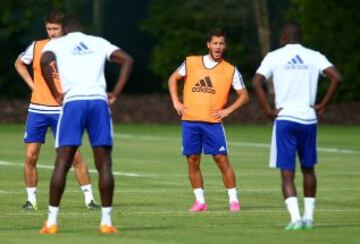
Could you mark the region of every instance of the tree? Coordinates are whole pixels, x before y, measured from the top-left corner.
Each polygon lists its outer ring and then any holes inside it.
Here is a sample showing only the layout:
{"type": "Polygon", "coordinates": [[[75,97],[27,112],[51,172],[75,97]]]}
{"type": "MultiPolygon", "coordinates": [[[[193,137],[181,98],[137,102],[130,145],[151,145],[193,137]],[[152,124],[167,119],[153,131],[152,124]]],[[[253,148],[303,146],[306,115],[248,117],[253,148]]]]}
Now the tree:
{"type": "Polygon", "coordinates": [[[264,56],[270,51],[270,47],[271,43],[270,38],[270,33],[269,20],[267,2],[266,0],[255,0],[253,1],[254,7],[255,17],[257,25],[257,29],[259,38],[259,42],[261,51],[261,55],[264,56]]]}
{"type": "MultiPolygon", "coordinates": [[[[267,0],[255,0],[253,1],[255,16],[256,23],[257,25],[257,29],[260,47],[261,55],[263,58],[270,50],[271,42],[271,38],[270,34],[271,34],[269,22],[269,16],[268,11],[267,0]]],[[[272,79],[270,79],[266,84],[267,90],[270,98],[272,99],[274,96],[274,88],[272,79]]]]}
{"type": "MultiPolygon", "coordinates": [[[[218,28],[224,29],[228,35],[228,50],[225,57],[231,62],[240,66],[241,72],[254,70],[259,56],[253,54],[257,52],[257,40],[255,24],[253,20],[252,4],[250,0],[209,0],[205,1],[197,0],[175,0],[171,1],[163,0],[153,0],[150,5],[148,18],[143,23],[142,28],[154,36],[157,41],[152,52],[151,68],[154,73],[159,76],[165,81],[172,72],[179,66],[186,56],[191,55],[200,55],[206,53],[206,44],[207,34],[211,29],[218,28]]],[[[244,72],[246,76],[251,76],[252,74],[244,72]]]]}
{"type": "Polygon", "coordinates": [[[0,77],[0,97],[25,97],[25,95],[30,95],[30,93],[26,86],[15,72],[14,63],[17,56],[22,51],[29,45],[32,40],[46,38],[46,33],[44,27],[44,16],[51,10],[56,9],[61,10],[67,13],[71,12],[83,15],[86,10],[85,6],[90,0],[75,1],[65,0],[29,0],[25,1],[19,0],[1,0],[0,17],[0,46],[1,50],[0,63],[0,70],[2,71],[0,77]]]}
{"type": "Polygon", "coordinates": [[[98,35],[102,34],[103,17],[104,13],[105,0],[93,0],[93,9],[92,20],[95,34],[98,35]]]}
{"type": "Polygon", "coordinates": [[[27,1],[15,0],[4,0],[1,2],[0,15],[0,45],[1,49],[0,64],[1,75],[0,76],[0,95],[10,97],[14,96],[23,97],[26,93],[26,87],[16,74],[14,67],[15,60],[20,51],[24,49],[29,44],[31,40],[38,39],[44,37],[42,33],[46,34],[43,29],[43,18],[38,16],[45,16],[48,10],[55,8],[61,9],[63,6],[61,0],[31,0],[27,1]]]}
{"type": "MultiPolygon", "coordinates": [[[[321,52],[326,55],[333,64],[339,69],[343,76],[343,81],[335,98],[338,101],[360,101],[360,80],[358,77],[358,72],[360,68],[359,48],[360,32],[359,26],[360,22],[360,15],[357,13],[360,8],[360,2],[353,0],[345,0],[341,1],[331,0],[320,0],[316,1],[310,0],[293,0],[291,7],[288,13],[288,17],[296,20],[301,24],[303,33],[303,40],[304,44],[321,52]]],[[[327,84],[321,81],[319,86],[319,90],[322,94],[326,91],[327,84]]]]}

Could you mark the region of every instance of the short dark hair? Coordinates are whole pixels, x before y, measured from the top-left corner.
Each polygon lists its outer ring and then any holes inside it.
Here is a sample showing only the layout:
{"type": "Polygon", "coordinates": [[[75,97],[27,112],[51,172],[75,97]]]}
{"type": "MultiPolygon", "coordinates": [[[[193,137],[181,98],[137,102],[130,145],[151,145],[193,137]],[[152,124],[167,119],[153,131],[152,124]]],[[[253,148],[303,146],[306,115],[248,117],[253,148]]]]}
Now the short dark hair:
{"type": "Polygon", "coordinates": [[[76,15],[74,14],[70,14],[64,17],[63,24],[64,28],[74,30],[78,30],[82,29],[82,22],[80,18],[76,15]]]}
{"type": "Polygon", "coordinates": [[[56,10],[52,10],[54,11],[49,12],[47,16],[45,18],[45,24],[47,23],[58,24],[62,24],[64,19],[64,14],[60,11],[56,10]]]}
{"type": "Polygon", "coordinates": [[[296,40],[301,40],[302,35],[301,31],[301,27],[299,23],[295,21],[291,20],[288,20],[284,22],[283,27],[283,32],[286,32],[288,36],[295,39],[296,40]]]}
{"type": "Polygon", "coordinates": [[[208,37],[207,41],[210,42],[211,42],[212,38],[212,37],[216,36],[217,37],[224,37],[225,40],[225,42],[227,37],[225,31],[219,28],[217,28],[212,30],[208,33],[208,37]]]}

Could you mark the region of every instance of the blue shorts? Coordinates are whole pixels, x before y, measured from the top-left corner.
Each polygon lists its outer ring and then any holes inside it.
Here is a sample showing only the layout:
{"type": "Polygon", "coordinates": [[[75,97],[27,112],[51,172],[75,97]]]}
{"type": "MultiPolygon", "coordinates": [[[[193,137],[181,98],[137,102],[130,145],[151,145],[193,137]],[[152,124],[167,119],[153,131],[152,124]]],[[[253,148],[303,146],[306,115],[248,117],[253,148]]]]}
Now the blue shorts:
{"type": "Polygon", "coordinates": [[[217,155],[221,154],[226,156],[228,152],[224,128],[222,123],[213,123],[197,122],[181,121],[182,129],[182,142],[183,150],[182,154],[186,156],[193,155],[197,155],[202,153],[206,154],[217,155]]]}
{"type": "Polygon", "coordinates": [[[316,140],[317,128],[317,124],[302,124],[294,122],[282,120],[277,120],[274,125],[273,136],[271,150],[270,162],[270,166],[293,171],[295,170],[296,160],[296,152],[300,160],[301,166],[307,168],[313,168],[317,161],[316,140]]]}
{"type": "Polygon", "coordinates": [[[45,143],[45,140],[48,127],[50,127],[53,134],[55,137],[57,125],[59,117],[59,114],[43,114],[39,113],[29,112],[27,118],[25,129],[24,138],[24,142],[27,143],[45,143]]]}
{"type": "Polygon", "coordinates": [[[77,146],[81,145],[82,138],[85,128],[87,131],[90,142],[93,147],[100,146],[112,146],[113,142],[113,130],[110,110],[106,101],[102,100],[77,100],[65,103],[62,111],[60,117],[56,137],[56,148],[67,146],[77,146]]]}

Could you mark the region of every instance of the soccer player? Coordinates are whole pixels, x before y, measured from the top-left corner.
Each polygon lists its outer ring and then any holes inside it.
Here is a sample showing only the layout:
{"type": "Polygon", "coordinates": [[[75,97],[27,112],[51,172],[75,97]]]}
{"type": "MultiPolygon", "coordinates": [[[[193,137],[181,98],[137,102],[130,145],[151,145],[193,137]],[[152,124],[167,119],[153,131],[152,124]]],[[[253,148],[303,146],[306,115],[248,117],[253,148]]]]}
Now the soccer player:
{"type": "Polygon", "coordinates": [[[66,176],[74,158],[75,153],[81,142],[83,133],[86,128],[93,149],[95,165],[99,174],[99,185],[102,207],[102,216],[99,231],[105,234],[117,232],[117,228],[112,225],[111,217],[114,183],[111,154],[113,142],[112,125],[109,104],[114,103],[127,81],[131,71],[133,60],[128,54],[106,40],[99,37],[83,34],[80,21],[75,15],[64,18],[64,28],[66,35],[50,42],[45,46],[41,60],[41,68],[45,79],[54,97],[59,101],[63,101],[63,107],[57,130],[56,145],[56,159],[50,186],[49,214],[46,222],[40,232],[42,234],[52,234],[58,232],[57,218],[62,195],[65,188],[66,176]],[[112,93],[106,94],[106,83],[104,75],[104,67],[106,59],[121,66],[121,71],[112,93]],[[53,78],[58,73],[60,77],[63,93],[58,90],[53,78]]]}
{"type": "Polygon", "coordinates": [[[285,22],[281,33],[280,42],[282,47],[269,53],[265,56],[252,81],[257,96],[261,106],[269,118],[275,119],[274,123],[270,157],[270,166],[279,168],[281,173],[282,191],[291,219],[285,230],[312,229],[314,225],[314,216],[316,189],[317,182],[314,168],[317,161],[316,141],[317,127],[317,114],[321,115],[325,110],[334,94],[341,80],[341,76],[335,67],[328,60],[325,56],[318,52],[300,45],[301,33],[299,25],[294,22],[285,22]],[[303,178],[304,204],[304,213],[301,218],[300,214],[296,190],[294,181],[295,175],[296,152],[299,156],[303,178]],[[317,105],[315,103],[319,74],[323,74],[331,80],[326,94],[317,105]],[[275,109],[271,108],[262,87],[263,82],[271,77],[273,77],[275,97],[275,109]]]}
{"type": "MultiPolygon", "coordinates": [[[[42,76],[40,68],[40,59],[43,47],[51,40],[63,35],[63,30],[62,26],[63,14],[58,11],[52,11],[45,17],[45,23],[48,39],[34,41],[24,52],[20,54],[15,63],[15,67],[18,73],[32,90],[31,102],[29,106],[24,138],[25,146],[25,153],[24,174],[27,196],[27,200],[22,209],[29,210],[37,209],[37,201],[36,196],[38,181],[38,174],[36,165],[40,154],[41,144],[45,143],[46,132],[49,126],[55,136],[57,124],[62,106],[53,97],[42,76]],[[33,78],[26,67],[32,63],[33,71],[33,78]]],[[[75,174],[78,181],[84,194],[86,206],[90,209],[99,209],[99,206],[95,203],[92,191],[90,177],[87,166],[84,160],[77,151],[74,162],[75,174]]]]}
{"type": "Polygon", "coordinates": [[[222,120],[240,107],[247,103],[249,99],[248,93],[239,70],[223,59],[223,55],[226,48],[226,37],[224,31],[217,29],[210,32],[207,41],[208,54],[203,56],[188,56],[183,63],[170,77],[168,81],[169,90],[175,110],[182,118],[182,137],[183,155],[186,156],[188,167],[188,175],[195,197],[195,202],[189,210],[193,212],[207,211],[207,205],[205,201],[204,192],[203,179],[200,168],[201,153],[207,154],[211,154],[221,172],[224,184],[228,191],[230,211],[235,212],[240,211],[240,204],[238,199],[235,178],[235,174],[227,156],[228,152],[227,144],[222,120]],[[226,105],[231,87],[236,91],[237,97],[233,103],[226,107],[226,105]],[[178,94],[178,81],[184,80],[183,96],[183,100],[181,101],[178,94]]]}

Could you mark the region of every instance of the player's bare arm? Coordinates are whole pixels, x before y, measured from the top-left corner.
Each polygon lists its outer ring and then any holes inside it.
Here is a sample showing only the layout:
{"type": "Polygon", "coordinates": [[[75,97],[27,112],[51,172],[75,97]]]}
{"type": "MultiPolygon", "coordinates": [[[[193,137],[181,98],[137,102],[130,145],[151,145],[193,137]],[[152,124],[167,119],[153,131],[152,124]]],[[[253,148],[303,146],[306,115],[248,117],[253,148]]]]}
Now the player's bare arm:
{"type": "Polygon", "coordinates": [[[115,63],[121,66],[121,71],[119,74],[119,76],[115,86],[112,92],[108,94],[109,104],[113,104],[116,100],[119,95],[122,91],[131,73],[133,65],[134,62],[132,57],[129,54],[119,49],[113,52],[110,57],[111,62],[115,63]]]}
{"type": "Polygon", "coordinates": [[[15,68],[17,72],[22,78],[24,81],[30,88],[32,91],[34,88],[34,82],[27,68],[27,65],[19,58],[17,58],[15,62],[15,68]]]}
{"type": "Polygon", "coordinates": [[[278,116],[277,115],[281,109],[272,109],[267,99],[266,93],[265,92],[263,88],[263,84],[265,80],[265,78],[264,76],[257,73],[256,73],[254,77],[253,78],[252,83],[254,90],[259,102],[267,117],[271,118],[269,119],[274,119],[278,116]]]}
{"type": "Polygon", "coordinates": [[[178,72],[179,71],[175,71],[170,77],[168,81],[168,84],[169,90],[173,104],[174,107],[177,112],[180,116],[186,112],[186,109],[183,104],[180,100],[178,94],[178,81],[183,79],[183,75],[182,77],[178,72]]]}
{"type": "Polygon", "coordinates": [[[45,81],[49,88],[51,93],[56,100],[61,104],[62,104],[63,94],[58,91],[55,85],[55,79],[58,79],[58,75],[56,62],[56,58],[53,52],[47,51],[43,53],[43,54],[40,61],[41,65],[41,70],[45,81]]]}
{"type": "Polygon", "coordinates": [[[212,117],[216,118],[217,119],[221,119],[226,117],[230,115],[230,114],[249,102],[249,97],[248,92],[246,88],[244,88],[240,90],[236,90],[237,96],[237,98],[231,105],[224,109],[215,111],[212,113],[212,117]]]}
{"type": "Polygon", "coordinates": [[[333,66],[331,66],[323,71],[323,72],[330,80],[330,84],[327,91],[326,95],[323,98],[320,103],[315,105],[315,109],[320,116],[324,111],[329,104],[337,89],[342,79],[341,75],[337,69],[333,66]]]}

